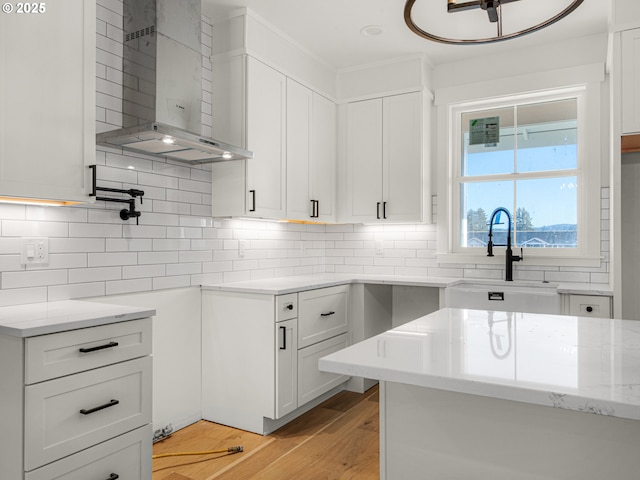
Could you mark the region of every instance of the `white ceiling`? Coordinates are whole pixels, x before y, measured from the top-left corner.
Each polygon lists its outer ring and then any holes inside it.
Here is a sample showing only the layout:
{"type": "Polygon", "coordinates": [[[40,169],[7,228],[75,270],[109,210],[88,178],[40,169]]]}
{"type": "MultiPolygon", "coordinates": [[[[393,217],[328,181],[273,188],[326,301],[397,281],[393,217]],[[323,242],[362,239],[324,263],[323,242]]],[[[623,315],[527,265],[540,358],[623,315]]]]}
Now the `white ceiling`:
{"type": "MultiPolygon", "coordinates": [[[[611,0],[585,0],[579,8],[566,18],[543,30],[520,38],[488,45],[443,45],[420,38],[410,31],[405,24],[403,15],[405,0],[202,0],[204,13],[214,19],[223,17],[240,8],[247,7],[280,30],[335,69],[383,61],[398,57],[419,54],[425,55],[434,66],[473,57],[498,54],[506,50],[559,41],[566,38],[583,36],[607,32],[611,0]],[[383,35],[364,37],[359,31],[367,25],[381,25],[384,29],[383,35]]],[[[525,17],[540,11],[545,2],[568,4],[569,0],[524,0],[503,6],[505,22],[507,18],[507,6],[513,13],[513,18],[528,10],[525,17]]],[[[433,7],[446,11],[446,0],[417,0],[414,9],[414,17],[421,28],[440,28],[441,22],[436,17],[436,24],[428,25],[425,20],[418,21],[418,15],[429,13],[426,9],[433,7]]],[[[478,16],[465,13],[448,14],[459,22],[469,19],[477,25],[478,16]]],[[[458,28],[464,32],[471,27],[459,24],[458,28]]],[[[478,11],[483,17],[482,21],[486,20],[486,13],[478,11]]]]}

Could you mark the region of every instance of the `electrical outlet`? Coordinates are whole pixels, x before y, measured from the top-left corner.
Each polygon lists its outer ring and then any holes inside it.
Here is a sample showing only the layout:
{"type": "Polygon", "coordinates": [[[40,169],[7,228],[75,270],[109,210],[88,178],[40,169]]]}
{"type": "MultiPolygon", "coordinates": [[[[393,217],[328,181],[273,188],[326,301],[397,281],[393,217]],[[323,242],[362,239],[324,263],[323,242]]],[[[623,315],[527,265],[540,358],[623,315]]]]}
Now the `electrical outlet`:
{"type": "Polygon", "coordinates": [[[38,237],[40,238],[21,238],[21,265],[31,265],[33,264],[42,265],[48,264],[49,260],[49,251],[48,238],[38,237]]]}
{"type": "Polygon", "coordinates": [[[378,255],[382,255],[384,252],[384,244],[383,240],[376,240],[375,245],[375,253],[378,255]]]}

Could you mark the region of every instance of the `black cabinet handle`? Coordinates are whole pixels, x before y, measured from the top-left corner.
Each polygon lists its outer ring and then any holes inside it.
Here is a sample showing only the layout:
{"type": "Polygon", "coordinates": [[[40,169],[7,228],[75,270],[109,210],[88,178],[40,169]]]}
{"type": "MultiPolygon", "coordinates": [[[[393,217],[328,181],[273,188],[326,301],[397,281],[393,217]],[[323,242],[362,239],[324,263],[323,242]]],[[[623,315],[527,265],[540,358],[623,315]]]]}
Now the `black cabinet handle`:
{"type": "Polygon", "coordinates": [[[321,316],[324,317],[333,315],[336,313],[333,311],[331,311],[327,313],[321,313],[321,316]]]}
{"type": "Polygon", "coordinates": [[[84,415],[88,415],[107,408],[120,404],[118,400],[111,400],[111,401],[105,404],[89,409],[82,409],[81,408],[80,413],[84,415]]]}
{"type": "Polygon", "coordinates": [[[282,332],[283,342],[283,346],[279,348],[281,349],[279,350],[286,350],[286,328],[285,326],[281,326],[280,328],[282,332]]]}
{"type": "Polygon", "coordinates": [[[376,213],[377,219],[378,219],[382,218],[380,216],[380,206],[381,202],[377,202],[377,215],[376,213]]]}
{"type": "Polygon", "coordinates": [[[109,343],[102,345],[93,347],[85,348],[80,348],[79,351],[81,353],[88,353],[96,351],[115,347],[119,345],[118,342],[109,342],[109,343]]]}
{"type": "Polygon", "coordinates": [[[96,185],[97,177],[97,165],[91,165],[87,166],[92,170],[92,193],[89,194],[90,197],[95,197],[97,193],[96,189],[97,189],[96,185]]]}
{"type": "Polygon", "coordinates": [[[293,308],[293,304],[287,304],[285,308],[289,310],[293,310],[294,306],[293,308]]]}
{"type": "Polygon", "coordinates": [[[120,478],[118,474],[112,473],[111,473],[107,480],[116,480],[120,478]]]}
{"type": "Polygon", "coordinates": [[[383,219],[386,219],[387,218],[386,211],[386,206],[387,202],[383,202],[383,219]]]}
{"type": "Polygon", "coordinates": [[[252,208],[248,210],[250,211],[248,212],[255,212],[256,208],[256,190],[249,190],[249,191],[252,195],[252,208]]]}
{"type": "Polygon", "coordinates": [[[593,311],[593,307],[591,306],[587,306],[586,309],[587,312],[590,313],[593,311]]]}

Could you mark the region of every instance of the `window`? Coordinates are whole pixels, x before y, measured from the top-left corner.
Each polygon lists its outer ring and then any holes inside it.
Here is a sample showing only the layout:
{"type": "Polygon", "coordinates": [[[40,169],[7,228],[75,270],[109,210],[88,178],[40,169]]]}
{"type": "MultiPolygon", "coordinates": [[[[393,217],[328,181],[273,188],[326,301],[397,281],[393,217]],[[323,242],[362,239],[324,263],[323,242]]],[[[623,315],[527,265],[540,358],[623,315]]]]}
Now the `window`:
{"type": "MultiPolygon", "coordinates": [[[[450,253],[486,254],[490,216],[497,207],[507,208],[511,215],[511,239],[513,247],[524,248],[535,257],[567,257],[594,256],[594,241],[589,242],[587,223],[587,210],[594,207],[593,195],[600,195],[587,180],[586,128],[584,118],[585,89],[576,88],[550,94],[541,94],[452,106],[453,125],[450,187],[451,197],[450,253]]],[[[503,212],[494,217],[493,242],[498,245],[506,245],[508,220],[503,212]]],[[[599,224],[599,210],[596,216],[599,224]]]]}

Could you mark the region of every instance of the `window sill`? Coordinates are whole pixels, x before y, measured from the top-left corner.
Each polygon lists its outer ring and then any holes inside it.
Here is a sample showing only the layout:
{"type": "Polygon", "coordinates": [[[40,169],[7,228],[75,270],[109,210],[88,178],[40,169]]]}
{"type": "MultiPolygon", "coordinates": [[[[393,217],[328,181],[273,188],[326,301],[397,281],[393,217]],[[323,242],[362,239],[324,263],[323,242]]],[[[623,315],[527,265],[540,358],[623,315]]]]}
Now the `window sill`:
{"type": "MultiPolygon", "coordinates": [[[[525,251],[523,262],[515,262],[515,265],[524,266],[542,266],[579,267],[600,267],[603,257],[599,256],[595,257],[585,256],[555,256],[535,254],[525,251]]],[[[443,253],[435,254],[438,264],[500,265],[504,265],[505,259],[505,252],[501,249],[495,249],[495,257],[487,257],[485,253],[481,254],[477,253],[443,253]]],[[[520,255],[520,249],[518,248],[513,251],[514,255],[520,255]]]]}

